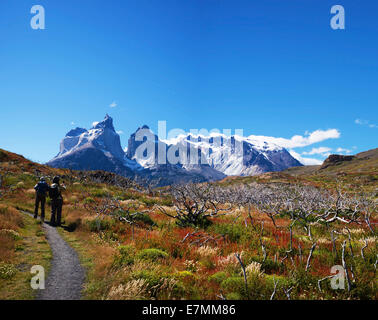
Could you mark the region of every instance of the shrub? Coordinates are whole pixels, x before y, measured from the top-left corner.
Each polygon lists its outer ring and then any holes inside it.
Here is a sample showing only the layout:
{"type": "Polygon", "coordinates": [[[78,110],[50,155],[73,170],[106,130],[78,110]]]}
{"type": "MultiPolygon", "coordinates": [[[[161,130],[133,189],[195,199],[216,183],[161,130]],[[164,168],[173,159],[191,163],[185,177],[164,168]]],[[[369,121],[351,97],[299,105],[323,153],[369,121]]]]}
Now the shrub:
{"type": "Polygon", "coordinates": [[[191,260],[187,260],[184,262],[186,269],[187,270],[191,272],[197,272],[199,269],[199,263],[196,261],[191,260]]]}
{"type": "Polygon", "coordinates": [[[208,278],[209,281],[218,283],[219,284],[223,282],[223,281],[227,279],[227,273],[223,271],[220,271],[215,273],[208,278]]]}
{"type": "Polygon", "coordinates": [[[235,225],[225,224],[215,224],[213,228],[215,233],[226,235],[230,241],[234,242],[238,242],[241,238],[245,229],[244,231],[242,227],[243,226],[234,224],[235,225]]]}
{"type": "Polygon", "coordinates": [[[0,278],[3,279],[11,279],[17,272],[17,270],[13,264],[8,264],[0,262],[0,278]]]}
{"type": "Polygon", "coordinates": [[[81,226],[82,222],[83,221],[79,218],[78,217],[75,221],[71,222],[70,221],[67,227],[67,230],[70,232],[72,232],[76,230],[77,228],[81,226]]]}
{"type": "Polygon", "coordinates": [[[262,256],[256,256],[248,252],[247,252],[245,256],[245,264],[249,264],[253,262],[256,262],[261,264],[261,268],[265,273],[269,274],[275,272],[280,273],[284,271],[285,267],[285,265],[278,262],[276,262],[269,257],[267,257],[264,262],[262,256]]]}
{"type": "Polygon", "coordinates": [[[18,244],[17,246],[16,244],[15,251],[24,251],[25,249],[26,248],[22,245],[18,244]]]}
{"type": "Polygon", "coordinates": [[[205,257],[200,260],[200,264],[206,268],[210,270],[216,268],[216,264],[212,258],[210,257],[205,257]]]}
{"type": "Polygon", "coordinates": [[[278,287],[288,287],[289,285],[289,281],[286,277],[278,275],[265,275],[265,279],[268,287],[274,288],[274,281],[278,281],[278,287]],[[274,280],[273,279],[274,277],[274,280]]]}
{"type": "Polygon", "coordinates": [[[236,292],[230,292],[232,293],[228,293],[226,296],[226,299],[229,300],[241,300],[242,298],[240,294],[236,292]]]}
{"type": "Polygon", "coordinates": [[[256,299],[267,298],[271,292],[270,288],[267,288],[264,277],[259,276],[255,274],[251,274],[253,275],[248,276],[247,285],[247,292],[246,289],[245,282],[244,278],[240,276],[236,276],[230,277],[221,282],[221,288],[225,290],[228,293],[237,293],[240,298],[251,299],[256,299]]]}
{"type": "Polygon", "coordinates": [[[270,258],[266,258],[266,259],[263,263],[261,258],[262,267],[266,273],[279,272],[283,272],[285,268],[284,266],[285,265],[278,262],[276,262],[270,258]]]}
{"type": "Polygon", "coordinates": [[[263,276],[263,270],[261,269],[262,265],[259,263],[254,261],[245,267],[245,270],[247,277],[251,277],[255,276],[259,277],[263,276]]]}
{"type": "Polygon", "coordinates": [[[86,204],[90,204],[95,202],[95,201],[92,197],[88,197],[84,199],[83,203],[86,204]]]}
{"type": "Polygon", "coordinates": [[[175,278],[179,279],[180,280],[194,280],[195,277],[193,273],[189,271],[185,270],[184,271],[180,271],[175,274],[175,278]]]}
{"type": "Polygon", "coordinates": [[[16,188],[19,189],[23,189],[25,186],[24,182],[22,181],[21,181],[17,183],[16,188]]]}
{"type": "Polygon", "coordinates": [[[144,284],[150,296],[154,298],[158,296],[169,297],[173,295],[178,295],[182,290],[182,286],[178,286],[179,282],[178,281],[167,276],[159,272],[147,270],[142,270],[137,272],[133,273],[132,278],[135,279],[140,279],[144,280],[144,284]]]}
{"type": "Polygon", "coordinates": [[[123,245],[118,247],[118,253],[115,257],[113,262],[113,266],[120,267],[118,266],[131,265],[134,263],[135,249],[135,248],[130,245],[123,245]]]}
{"type": "Polygon", "coordinates": [[[179,258],[179,259],[183,258],[184,254],[184,249],[182,245],[183,244],[176,244],[172,245],[170,250],[172,257],[176,259],[179,258]]]}
{"type": "Polygon", "coordinates": [[[104,188],[102,189],[97,189],[93,191],[91,192],[93,193],[91,193],[93,197],[97,197],[100,198],[105,197],[109,195],[109,190],[104,188]]]}
{"type": "Polygon", "coordinates": [[[36,236],[40,237],[45,235],[45,233],[41,230],[37,230],[36,232],[36,236]]]}
{"type": "Polygon", "coordinates": [[[150,207],[153,206],[159,202],[158,200],[151,198],[143,197],[140,199],[146,206],[150,207]]]}
{"type": "Polygon", "coordinates": [[[242,277],[238,277],[234,276],[226,279],[221,282],[221,288],[222,288],[230,292],[243,292],[244,295],[245,293],[245,285],[244,280],[242,277]]]}
{"type": "Polygon", "coordinates": [[[4,177],[3,178],[3,182],[2,180],[3,186],[9,186],[16,185],[19,181],[18,177],[11,175],[13,176],[7,175],[4,177]]]}
{"type": "Polygon", "coordinates": [[[148,214],[144,213],[139,213],[133,217],[133,221],[138,221],[142,222],[147,225],[153,226],[157,224],[153,221],[153,220],[148,214]]]}
{"type": "Polygon", "coordinates": [[[295,270],[294,270],[290,273],[289,284],[293,286],[299,288],[307,286],[312,286],[315,288],[317,285],[317,280],[311,273],[307,272],[306,272],[304,268],[299,268],[295,270]]]}
{"type": "Polygon", "coordinates": [[[96,218],[96,219],[88,221],[87,220],[87,224],[91,232],[96,232],[101,231],[108,230],[111,228],[112,224],[112,222],[108,220],[96,218]]]}
{"type": "Polygon", "coordinates": [[[145,260],[150,260],[163,259],[168,257],[168,253],[165,252],[159,249],[153,248],[147,248],[149,249],[144,249],[139,252],[138,251],[137,257],[138,259],[145,260]]]}

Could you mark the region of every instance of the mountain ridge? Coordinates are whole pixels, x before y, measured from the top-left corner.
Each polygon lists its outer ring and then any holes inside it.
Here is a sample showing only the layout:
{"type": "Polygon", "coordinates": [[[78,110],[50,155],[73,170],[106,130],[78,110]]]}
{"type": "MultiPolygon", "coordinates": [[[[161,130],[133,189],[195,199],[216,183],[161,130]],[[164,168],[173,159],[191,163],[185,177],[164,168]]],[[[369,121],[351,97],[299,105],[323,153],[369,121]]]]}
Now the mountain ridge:
{"type": "Polygon", "coordinates": [[[286,149],[271,143],[253,141],[250,137],[228,136],[217,134],[206,137],[189,133],[172,140],[163,140],[153,133],[147,125],[140,126],[128,139],[128,147],[123,150],[121,146],[120,137],[115,130],[112,118],[107,114],[101,122],[95,122],[89,130],[78,127],[69,131],[60,143],[60,149],[58,155],[45,164],[57,168],[66,168],[82,170],[104,170],[117,173],[126,177],[151,181],[159,185],[192,182],[200,182],[221,180],[230,175],[246,176],[259,174],[270,171],[281,171],[293,166],[302,166],[300,162],[291,156],[286,149]]]}

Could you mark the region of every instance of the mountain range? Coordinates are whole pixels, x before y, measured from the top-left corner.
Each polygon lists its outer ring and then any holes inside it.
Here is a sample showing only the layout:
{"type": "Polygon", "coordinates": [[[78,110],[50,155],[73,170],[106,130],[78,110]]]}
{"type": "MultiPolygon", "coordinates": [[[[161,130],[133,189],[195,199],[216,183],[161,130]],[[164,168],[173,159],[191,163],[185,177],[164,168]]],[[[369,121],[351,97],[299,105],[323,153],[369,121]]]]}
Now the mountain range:
{"type": "Polygon", "coordinates": [[[103,170],[115,173],[142,182],[150,182],[158,186],[191,182],[200,182],[221,180],[227,176],[250,176],[272,171],[281,171],[294,166],[303,166],[300,162],[291,156],[286,149],[271,143],[256,141],[248,137],[243,137],[235,135],[229,136],[214,133],[209,136],[195,135],[191,133],[180,135],[173,139],[167,140],[160,139],[145,125],[137,129],[129,138],[127,147],[124,151],[121,146],[120,137],[115,130],[112,118],[107,114],[103,121],[94,123],[93,127],[88,130],[83,128],[76,128],[69,131],[60,143],[60,152],[46,164],[55,168],[68,168],[76,170],[103,170]]]}

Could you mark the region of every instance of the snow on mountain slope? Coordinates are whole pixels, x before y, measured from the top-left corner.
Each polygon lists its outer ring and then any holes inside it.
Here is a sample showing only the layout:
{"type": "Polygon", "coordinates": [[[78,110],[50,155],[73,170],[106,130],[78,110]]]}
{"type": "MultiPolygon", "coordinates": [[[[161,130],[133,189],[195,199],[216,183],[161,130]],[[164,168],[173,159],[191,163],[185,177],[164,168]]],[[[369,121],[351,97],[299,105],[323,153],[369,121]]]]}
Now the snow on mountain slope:
{"type": "Polygon", "coordinates": [[[60,150],[57,156],[47,163],[52,167],[77,169],[82,170],[105,170],[113,172],[129,177],[158,182],[159,186],[174,183],[213,181],[222,179],[228,175],[254,175],[270,171],[280,171],[301,164],[289,154],[287,150],[274,144],[255,140],[251,137],[244,137],[236,135],[230,136],[216,133],[212,133],[208,136],[188,134],[181,135],[173,139],[161,140],[145,125],[139,128],[129,137],[127,149],[122,149],[119,136],[113,127],[113,119],[107,115],[103,121],[94,123],[91,129],[77,128],[69,131],[60,143],[60,150]]]}
{"type": "Polygon", "coordinates": [[[128,159],[135,160],[141,167],[163,173],[168,171],[175,172],[178,174],[182,174],[185,172],[193,175],[205,178],[205,181],[211,181],[223,179],[225,175],[210,166],[207,162],[201,163],[188,164],[183,161],[179,161],[173,152],[168,145],[150,130],[148,126],[145,125],[138,128],[135,133],[132,134],[128,141],[127,153],[126,155],[128,159]]]}
{"type": "Polygon", "coordinates": [[[286,149],[272,143],[262,142],[249,137],[242,137],[237,135],[229,136],[218,133],[212,133],[208,136],[190,134],[186,135],[181,135],[175,138],[167,140],[162,140],[169,146],[183,146],[187,145],[188,149],[195,149],[200,150],[201,155],[206,158],[206,163],[215,169],[227,175],[239,175],[243,176],[260,174],[269,171],[279,171],[294,166],[301,166],[301,163],[291,156],[286,149]]]}
{"type": "Polygon", "coordinates": [[[81,148],[86,147],[94,147],[108,154],[108,156],[113,156],[123,161],[124,156],[124,152],[121,147],[119,135],[115,132],[112,118],[107,115],[106,116],[103,121],[97,123],[89,130],[78,128],[72,130],[66,134],[60,145],[60,151],[54,160],[72,153],[81,148]]]}

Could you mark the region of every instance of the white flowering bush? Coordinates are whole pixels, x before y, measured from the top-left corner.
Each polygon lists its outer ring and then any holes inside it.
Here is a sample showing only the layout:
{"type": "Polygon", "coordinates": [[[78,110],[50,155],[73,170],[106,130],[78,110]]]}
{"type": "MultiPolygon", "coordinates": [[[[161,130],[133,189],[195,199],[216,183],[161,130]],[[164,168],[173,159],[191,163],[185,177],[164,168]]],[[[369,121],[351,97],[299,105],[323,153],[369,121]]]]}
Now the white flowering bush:
{"type": "Polygon", "coordinates": [[[209,246],[202,246],[198,248],[197,247],[197,252],[200,256],[204,258],[207,257],[212,257],[217,255],[219,250],[218,248],[214,248],[209,246]]]}
{"type": "Polygon", "coordinates": [[[199,268],[199,263],[196,261],[190,260],[186,260],[184,263],[187,271],[193,272],[197,272],[198,271],[200,267],[199,268]]]}
{"type": "Polygon", "coordinates": [[[259,263],[254,261],[252,261],[245,269],[247,277],[253,276],[262,277],[263,275],[263,270],[261,270],[261,266],[263,266],[259,263]]]}

